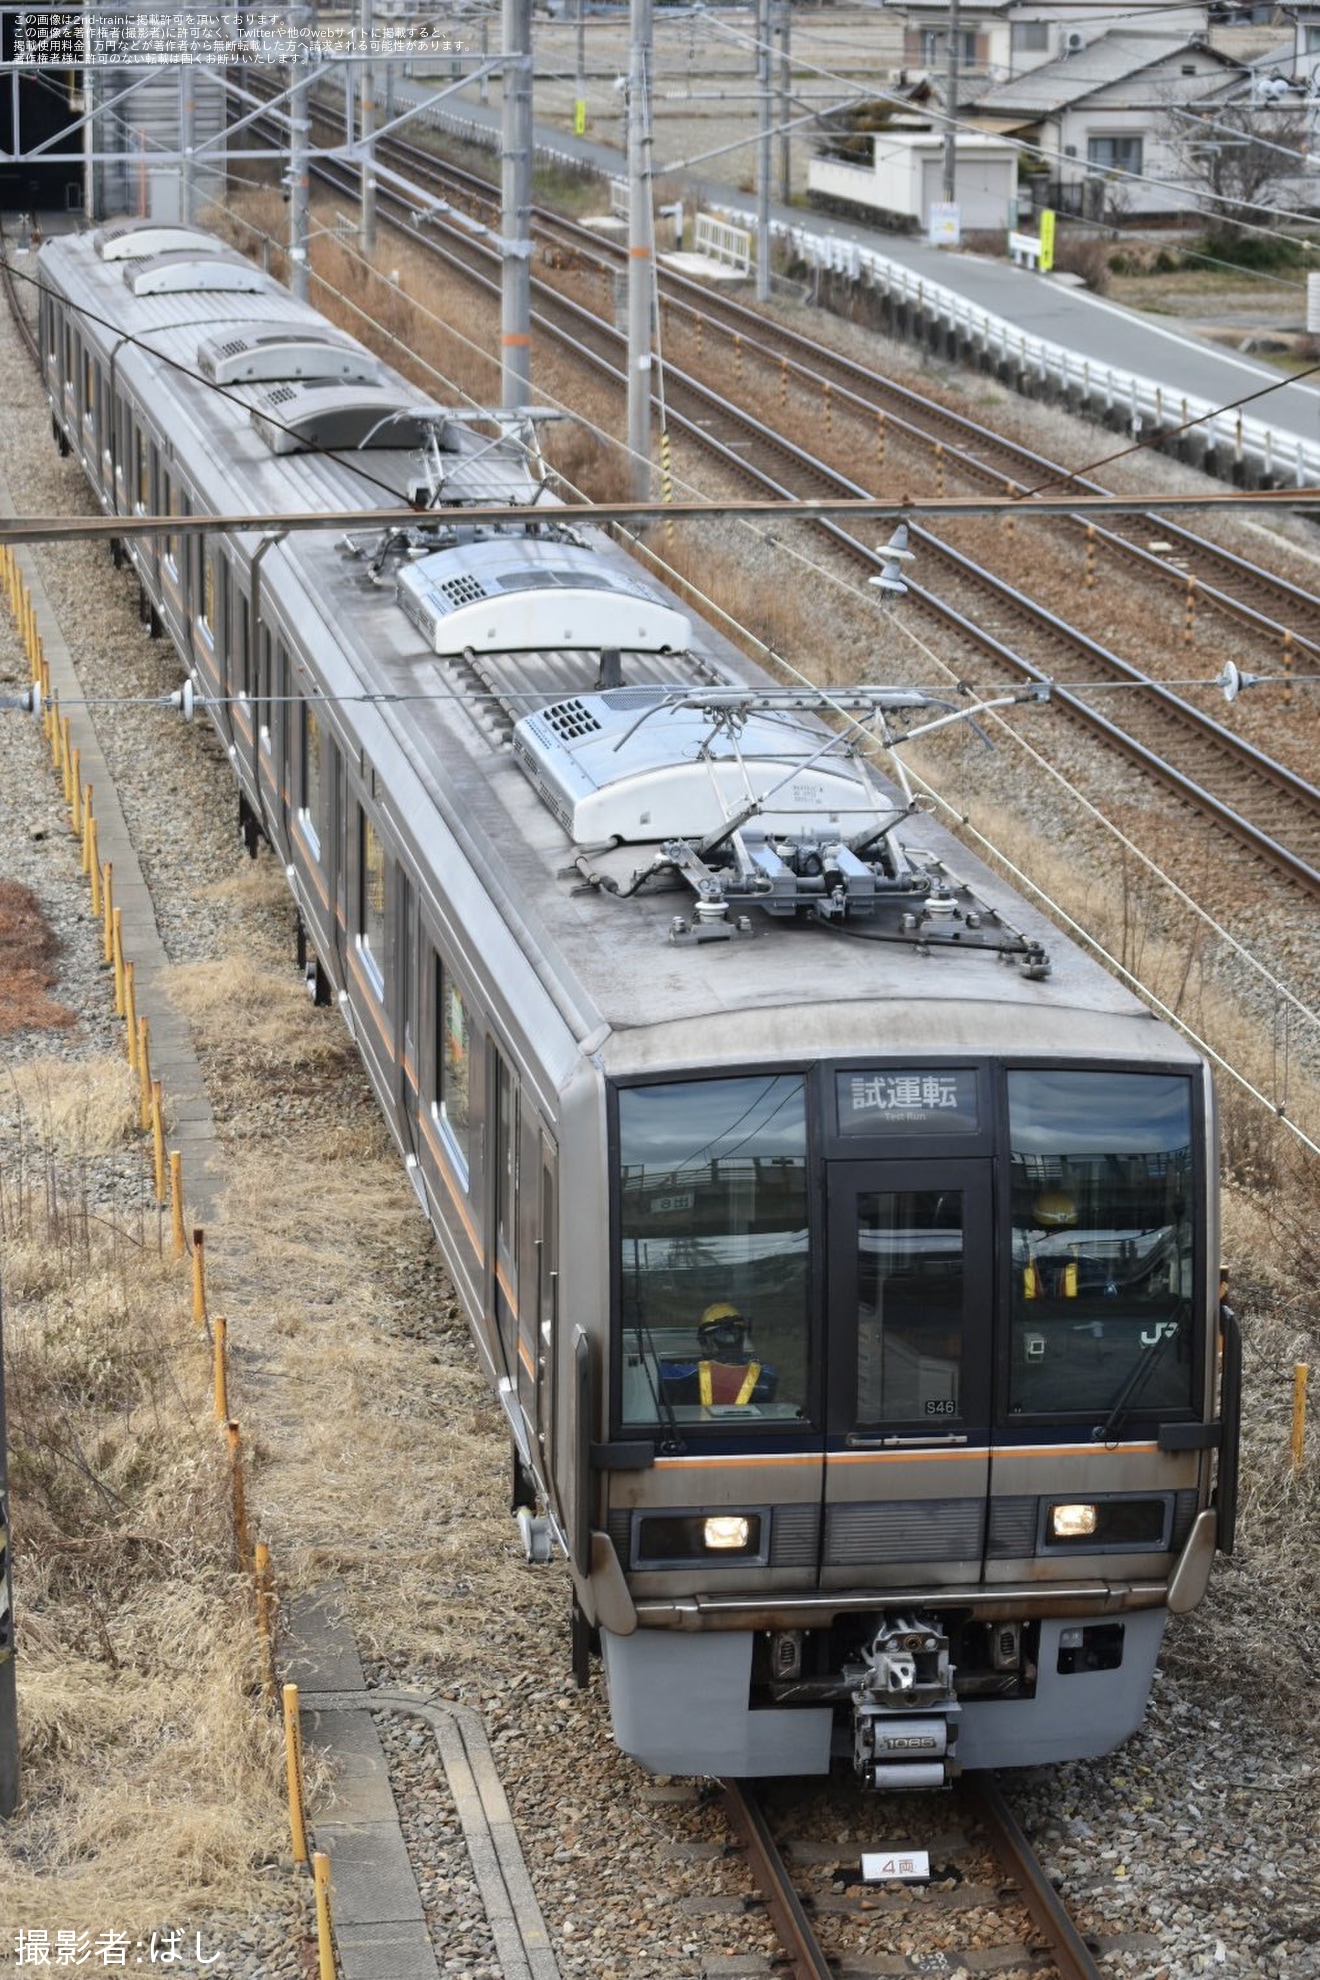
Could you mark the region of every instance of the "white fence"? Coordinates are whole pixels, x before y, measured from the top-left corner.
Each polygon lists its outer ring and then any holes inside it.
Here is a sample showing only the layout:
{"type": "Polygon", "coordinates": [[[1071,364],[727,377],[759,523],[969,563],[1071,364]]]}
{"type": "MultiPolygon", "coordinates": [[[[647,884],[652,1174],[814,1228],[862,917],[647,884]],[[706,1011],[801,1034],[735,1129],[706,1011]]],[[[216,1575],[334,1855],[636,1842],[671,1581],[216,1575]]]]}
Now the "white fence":
{"type": "MultiPolygon", "coordinates": [[[[1122,369],[1083,358],[1065,347],[1034,335],[871,248],[833,234],[775,223],[772,230],[807,267],[848,280],[882,295],[898,323],[944,339],[951,349],[970,349],[1025,389],[1083,404],[1137,436],[1152,431],[1190,430],[1178,445],[1210,471],[1226,477],[1303,487],[1320,485],[1320,445],[1235,410],[1222,411],[1213,403],[1122,369]]],[[[491,148],[498,144],[498,131],[437,106],[421,118],[491,148]]],[[[727,207],[697,221],[719,218],[735,231],[753,236],[757,220],[743,208],[727,207]]],[[[581,159],[538,143],[536,153],[581,167],[581,159]]]]}
{"type": "Polygon", "coordinates": [[[752,234],[747,228],[732,224],[702,211],[696,215],[694,245],[695,251],[739,273],[750,274],[752,266],[752,234]]]}
{"type": "MultiPolygon", "coordinates": [[[[1024,388],[1087,406],[1134,435],[1189,429],[1182,449],[1212,472],[1239,479],[1309,488],[1320,483],[1320,440],[1312,442],[1236,410],[1220,410],[1215,403],[1117,367],[1097,362],[1031,333],[878,252],[840,236],[776,224],[774,231],[795,257],[814,269],[843,277],[882,295],[901,324],[939,333],[950,349],[972,349],[1024,388]]],[[[745,209],[723,209],[734,223],[749,221],[745,209]]]]}
{"type": "Polygon", "coordinates": [[[1008,248],[1010,257],[1016,265],[1024,265],[1034,269],[1038,268],[1041,254],[1041,244],[1038,237],[1010,230],[1008,236],[1008,248]]]}

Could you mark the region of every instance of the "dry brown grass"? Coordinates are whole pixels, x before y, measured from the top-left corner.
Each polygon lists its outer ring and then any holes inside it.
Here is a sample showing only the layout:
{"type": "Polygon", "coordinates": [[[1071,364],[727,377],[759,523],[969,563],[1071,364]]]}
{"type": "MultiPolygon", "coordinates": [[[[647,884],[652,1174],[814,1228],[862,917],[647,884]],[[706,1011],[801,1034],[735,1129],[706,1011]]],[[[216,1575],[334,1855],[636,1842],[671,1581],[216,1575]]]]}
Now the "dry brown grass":
{"type": "Polygon", "coordinates": [[[26,1030],[64,1027],[74,1023],[74,1014],[47,994],[59,975],[55,963],[59,945],[30,889],[16,882],[0,879],[0,1037],[26,1030]]]}
{"type": "Polygon", "coordinates": [[[97,1201],[94,1163],[82,1175],[91,1206],[61,1194],[69,1138],[88,1150],[94,1122],[112,1143],[124,1123],[120,1068],[91,1063],[87,1095],[77,1099],[78,1067],[26,1067],[22,1085],[42,1098],[25,1119],[42,1188],[4,1197],[3,1286],[23,1803],[0,1837],[0,1927],[136,1932],[283,1909],[291,1887],[269,1875],[283,1842],[278,1738],[256,1701],[256,1636],[248,1589],[235,1564],[226,1455],[212,1418],[209,1346],[192,1319],[188,1276],[97,1201]]]}

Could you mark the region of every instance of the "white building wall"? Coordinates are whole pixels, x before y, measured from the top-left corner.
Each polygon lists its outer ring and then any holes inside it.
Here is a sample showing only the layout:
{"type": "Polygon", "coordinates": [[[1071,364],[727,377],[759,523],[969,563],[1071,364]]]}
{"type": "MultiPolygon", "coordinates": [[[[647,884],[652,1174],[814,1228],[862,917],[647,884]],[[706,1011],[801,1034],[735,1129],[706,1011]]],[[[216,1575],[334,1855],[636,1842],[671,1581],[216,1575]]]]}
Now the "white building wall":
{"type": "MultiPolygon", "coordinates": [[[[874,136],[874,162],[869,169],[830,159],[812,159],[808,169],[809,192],[898,216],[925,228],[931,202],[943,199],[943,136],[933,132],[881,132],[874,136]]],[[[1017,147],[1000,139],[960,132],[956,142],[956,189],[962,229],[1005,228],[1016,221],[1017,147]]]]}

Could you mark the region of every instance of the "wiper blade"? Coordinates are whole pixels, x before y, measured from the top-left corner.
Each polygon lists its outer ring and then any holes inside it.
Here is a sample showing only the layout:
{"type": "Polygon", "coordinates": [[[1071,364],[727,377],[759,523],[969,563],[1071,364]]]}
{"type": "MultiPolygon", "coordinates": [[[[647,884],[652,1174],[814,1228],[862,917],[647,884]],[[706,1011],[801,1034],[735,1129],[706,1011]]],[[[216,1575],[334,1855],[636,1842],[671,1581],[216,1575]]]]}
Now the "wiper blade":
{"type": "Polygon", "coordinates": [[[1103,1425],[1097,1426],[1093,1434],[1093,1441],[1108,1445],[1115,1441],[1121,1427],[1125,1423],[1162,1354],[1167,1341],[1177,1336],[1180,1322],[1160,1322],[1156,1338],[1147,1344],[1120,1390],[1103,1425]]]}

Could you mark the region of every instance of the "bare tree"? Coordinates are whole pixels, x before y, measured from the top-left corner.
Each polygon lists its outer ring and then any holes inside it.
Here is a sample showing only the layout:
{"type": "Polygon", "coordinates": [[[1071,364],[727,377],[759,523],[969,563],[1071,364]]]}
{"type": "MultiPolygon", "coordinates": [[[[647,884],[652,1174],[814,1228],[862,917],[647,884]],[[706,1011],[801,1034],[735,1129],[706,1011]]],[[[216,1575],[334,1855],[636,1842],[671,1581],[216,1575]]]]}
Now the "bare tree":
{"type": "Polygon", "coordinates": [[[1306,151],[1311,139],[1313,110],[1294,97],[1279,103],[1171,107],[1165,134],[1178,162],[1181,176],[1192,187],[1217,232],[1234,239],[1246,232],[1260,208],[1292,204],[1287,195],[1290,184],[1306,172],[1306,151]]]}

